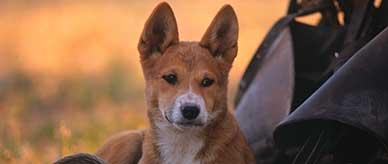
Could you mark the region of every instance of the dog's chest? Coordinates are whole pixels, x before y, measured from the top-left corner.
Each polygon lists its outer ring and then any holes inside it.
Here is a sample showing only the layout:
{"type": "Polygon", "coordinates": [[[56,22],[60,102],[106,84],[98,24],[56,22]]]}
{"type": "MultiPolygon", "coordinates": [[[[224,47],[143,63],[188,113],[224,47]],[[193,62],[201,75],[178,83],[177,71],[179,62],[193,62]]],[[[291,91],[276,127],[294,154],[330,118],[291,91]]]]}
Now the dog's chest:
{"type": "Polygon", "coordinates": [[[170,133],[168,131],[164,131],[160,133],[159,138],[158,144],[160,153],[161,153],[161,163],[164,164],[200,164],[200,159],[196,159],[196,156],[203,146],[203,140],[200,138],[190,134],[191,133],[184,133],[180,134],[170,133]]]}

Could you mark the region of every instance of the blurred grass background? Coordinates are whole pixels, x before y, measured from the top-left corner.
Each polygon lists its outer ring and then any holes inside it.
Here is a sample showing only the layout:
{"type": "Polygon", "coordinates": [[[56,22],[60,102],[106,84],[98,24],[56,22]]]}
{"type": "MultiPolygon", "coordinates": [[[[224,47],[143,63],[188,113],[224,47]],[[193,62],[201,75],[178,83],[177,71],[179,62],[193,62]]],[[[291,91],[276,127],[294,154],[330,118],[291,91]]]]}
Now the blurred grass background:
{"type": "MultiPolygon", "coordinates": [[[[136,47],[139,35],[148,16],[159,1],[104,0],[86,1],[54,0],[0,0],[0,163],[49,163],[61,156],[77,152],[94,152],[108,136],[120,131],[147,127],[143,94],[144,85],[136,47]]],[[[178,1],[169,1],[177,17],[181,40],[199,40],[218,10],[226,3],[232,4],[237,13],[240,26],[239,52],[231,73],[229,99],[231,103],[238,82],[252,55],[268,30],[276,20],[285,14],[288,1],[256,0],[233,1],[219,0],[210,1],[202,0],[178,1]]]]}

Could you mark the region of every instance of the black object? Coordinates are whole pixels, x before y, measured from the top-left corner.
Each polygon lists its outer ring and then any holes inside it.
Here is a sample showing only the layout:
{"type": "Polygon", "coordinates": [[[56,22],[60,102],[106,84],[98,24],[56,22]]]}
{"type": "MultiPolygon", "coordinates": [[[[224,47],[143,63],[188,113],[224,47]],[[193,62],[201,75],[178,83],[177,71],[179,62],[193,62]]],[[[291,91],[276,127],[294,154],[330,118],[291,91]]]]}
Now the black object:
{"type": "Polygon", "coordinates": [[[67,156],[66,156],[54,162],[53,164],[106,164],[106,162],[102,159],[96,156],[96,155],[85,153],[77,153],[79,154],[75,154],[67,156]]]}
{"type": "Polygon", "coordinates": [[[375,6],[374,0],[304,0],[300,2],[296,0],[290,0],[288,15],[279,20],[269,32],[253,57],[241,80],[235,103],[236,107],[236,116],[242,130],[255,153],[258,163],[334,163],[379,163],[387,162],[387,142],[382,139],[387,136],[388,122],[384,121],[388,116],[388,107],[384,106],[388,92],[384,87],[388,87],[388,72],[383,65],[388,62],[388,56],[383,54],[388,52],[388,45],[386,32],[380,34],[388,25],[388,1],[381,1],[380,6],[375,6]],[[294,18],[320,12],[322,17],[317,25],[309,25],[296,21],[294,18]],[[346,78],[346,83],[335,82],[335,88],[330,91],[323,91],[323,86],[334,85],[333,78],[338,79],[343,76],[352,78],[346,78]],[[343,13],[343,24],[340,23],[338,13],[343,13]],[[354,61],[364,61],[364,64],[348,64],[354,61]],[[381,82],[368,81],[371,77],[381,82]],[[354,71],[353,67],[359,68],[363,71],[354,71]],[[367,75],[363,76],[364,70],[369,70],[367,75]],[[342,71],[350,67],[352,71],[342,71]],[[368,91],[375,86],[373,93],[368,91]],[[354,116],[361,113],[364,117],[354,116]],[[332,101],[332,96],[337,98],[332,101]]]}
{"type": "Polygon", "coordinates": [[[274,134],[275,140],[279,146],[284,148],[295,147],[303,147],[302,144],[314,144],[311,146],[305,146],[305,150],[310,148],[305,154],[314,154],[312,149],[316,145],[315,150],[324,151],[316,154],[323,154],[328,153],[333,155],[334,159],[343,163],[358,163],[362,164],[369,163],[381,151],[388,151],[388,45],[388,28],[387,28],[377,36],[360,50],[348,61],[321,87],[294,112],[283,122],[277,127],[274,134]],[[326,134],[326,138],[308,140],[318,133],[326,134]],[[331,146],[331,148],[324,148],[324,146],[331,146]],[[325,141],[330,143],[323,144],[325,141]],[[321,142],[323,145],[317,145],[321,142]],[[322,142],[320,140],[327,140],[322,142]]]}

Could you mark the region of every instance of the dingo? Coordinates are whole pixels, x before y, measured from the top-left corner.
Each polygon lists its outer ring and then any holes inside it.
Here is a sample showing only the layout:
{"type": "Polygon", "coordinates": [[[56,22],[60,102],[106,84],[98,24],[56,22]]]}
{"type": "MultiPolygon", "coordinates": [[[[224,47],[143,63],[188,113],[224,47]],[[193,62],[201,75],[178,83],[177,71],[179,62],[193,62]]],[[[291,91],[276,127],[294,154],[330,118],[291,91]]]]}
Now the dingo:
{"type": "Polygon", "coordinates": [[[166,3],[161,3],[154,10],[145,25],[139,41],[138,48],[146,84],[146,96],[149,122],[151,126],[148,130],[122,133],[113,137],[98,151],[97,155],[109,163],[172,164],[253,164],[255,160],[251,151],[233,116],[227,109],[227,95],[228,73],[237,54],[238,24],[234,9],[229,5],[225,5],[218,13],[199,42],[179,42],[177,23],[171,7],[166,3]]]}

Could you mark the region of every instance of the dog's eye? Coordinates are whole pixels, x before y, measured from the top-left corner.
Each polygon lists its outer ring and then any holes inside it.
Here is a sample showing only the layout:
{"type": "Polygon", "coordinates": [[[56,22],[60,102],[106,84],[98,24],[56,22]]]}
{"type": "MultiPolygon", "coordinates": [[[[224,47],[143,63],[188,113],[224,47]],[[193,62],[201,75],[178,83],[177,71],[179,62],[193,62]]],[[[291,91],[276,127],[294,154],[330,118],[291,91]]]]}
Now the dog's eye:
{"type": "Polygon", "coordinates": [[[161,77],[167,82],[172,85],[175,85],[177,81],[177,76],[174,74],[167,74],[169,75],[165,75],[161,77]]]}
{"type": "Polygon", "coordinates": [[[201,82],[201,86],[203,87],[207,87],[211,86],[214,82],[215,81],[209,78],[205,77],[201,82]]]}

